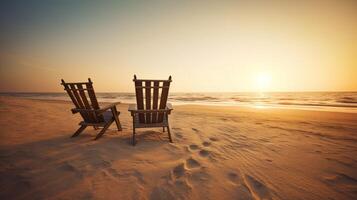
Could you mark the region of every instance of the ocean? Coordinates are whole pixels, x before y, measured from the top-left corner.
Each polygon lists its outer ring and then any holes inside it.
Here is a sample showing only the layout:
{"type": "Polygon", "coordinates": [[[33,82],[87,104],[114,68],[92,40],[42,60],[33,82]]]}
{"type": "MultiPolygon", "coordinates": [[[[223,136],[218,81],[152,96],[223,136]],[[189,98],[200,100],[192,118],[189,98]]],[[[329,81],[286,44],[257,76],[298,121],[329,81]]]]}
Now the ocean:
{"type": "MultiPolygon", "coordinates": [[[[343,112],[350,112],[357,113],[357,92],[269,92],[267,93],[170,93],[169,100],[173,105],[183,105],[187,104],[206,105],[231,106],[249,106],[259,108],[285,108],[298,109],[319,110],[343,112]]],[[[0,96],[12,96],[32,99],[61,100],[70,101],[70,99],[66,93],[0,93],[0,96]]],[[[135,93],[103,93],[97,92],[96,94],[99,102],[112,102],[119,101],[123,103],[135,103],[135,93]]]]}

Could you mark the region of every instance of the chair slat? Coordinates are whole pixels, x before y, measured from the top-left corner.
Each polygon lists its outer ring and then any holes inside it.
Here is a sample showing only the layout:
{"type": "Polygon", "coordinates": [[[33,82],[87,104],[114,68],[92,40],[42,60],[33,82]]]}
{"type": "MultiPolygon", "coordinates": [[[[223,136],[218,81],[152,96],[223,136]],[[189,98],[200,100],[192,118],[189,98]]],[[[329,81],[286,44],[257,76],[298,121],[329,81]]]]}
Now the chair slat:
{"type": "MultiPolygon", "coordinates": [[[[79,103],[77,102],[76,98],[73,93],[73,92],[69,86],[69,85],[70,84],[66,83],[65,82],[63,79],[61,80],[64,87],[67,93],[70,97],[72,101],[77,109],[80,109],[79,103]]],[[[79,114],[81,115],[84,120],[86,116],[82,113],[79,114]]]]}
{"type": "Polygon", "coordinates": [[[77,89],[75,84],[70,84],[70,88],[72,89],[72,93],[74,94],[74,98],[75,97],[78,104],[79,108],[83,109],[85,108],[81,99],[77,90],[75,89],[77,89]]]}
{"type": "MultiPolygon", "coordinates": [[[[72,92],[77,102],[80,109],[85,109],[85,108],[80,96],[76,87],[76,84],[72,83],[70,85],[69,83],[71,90],[72,88],[72,92]]],[[[90,119],[88,113],[84,112],[81,112],[82,116],[83,117],[85,121],[90,121],[90,119]]]]}
{"type": "Polygon", "coordinates": [[[79,92],[80,96],[85,108],[87,109],[91,109],[91,106],[89,104],[86,96],[84,91],[83,89],[82,91],[83,87],[81,84],[77,84],[77,88],[80,89],[79,92]]]}
{"type": "MultiPolygon", "coordinates": [[[[92,108],[96,110],[100,108],[96,97],[92,82],[90,80],[89,78],[89,80],[90,82],[86,83],[86,86],[88,90],[87,90],[89,98],[90,98],[92,108]]],[[[99,121],[104,121],[104,119],[102,115],[98,115],[100,116],[96,116],[96,120],[99,121]]]]}
{"type": "Polygon", "coordinates": [[[87,83],[86,86],[88,90],[88,95],[91,101],[91,106],[92,104],[93,109],[99,109],[99,105],[94,91],[92,83],[87,83]]]}
{"type": "Polygon", "coordinates": [[[75,105],[76,108],[80,108],[79,105],[74,96],[71,89],[69,88],[68,84],[65,83],[63,79],[62,82],[62,83],[67,93],[70,97],[72,101],[75,105]]]}
{"type": "MultiPolygon", "coordinates": [[[[151,110],[151,90],[150,85],[151,87],[151,81],[145,81],[145,87],[146,85],[145,94],[145,104],[146,110],[151,110]]],[[[146,116],[146,123],[151,123],[151,113],[147,113],[146,116]]]]}
{"type": "MultiPolygon", "coordinates": [[[[82,84],[77,84],[77,89],[78,87],[80,96],[85,108],[88,109],[92,109],[87,99],[87,97],[83,89],[83,88],[82,84]]],[[[91,122],[97,122],[95,114],[92,112],[87,112],[88,118],[91,122]]]]}
{"type": "MultiPolygon", "coordinates": [[[[158,102],[159,86],[159,81],[153,81],[154,83],[153,99],[153,108],[151,109],[156,110],[158,107],[158,102]]],[[[153,113],[152,116],[152,123],[156,123],[157,121],[157,113],[153,113]]]]}
{"type": "MultiPolygon", "coordinates": [[[[170,81],[165,81],[167,82],[163,82],[163,86],[167,86],[162,89],[162,91],[160,101],[159,109],[165,109],[166,107],[168,95],[169,91],[170,81]]],[[[164,113],[159,113],[158,116],[157,122],[162,122],[164,117],[164,113]]]]}
{"type": "MultiPolygon", "coordinates": [[[[144,110],[143,94],[143,89],[141,88],[136,88],[136,96],[137,104],[137,108],[142,110],[143,108],[144,110]]],[[[145,118],[144,114],[139,114],[139,119],[140,123],[145,123],[145,118]]],[[[135,86],[142,86],[142,81],[137,81],[136,79],[135,84],[135,86]]]]}

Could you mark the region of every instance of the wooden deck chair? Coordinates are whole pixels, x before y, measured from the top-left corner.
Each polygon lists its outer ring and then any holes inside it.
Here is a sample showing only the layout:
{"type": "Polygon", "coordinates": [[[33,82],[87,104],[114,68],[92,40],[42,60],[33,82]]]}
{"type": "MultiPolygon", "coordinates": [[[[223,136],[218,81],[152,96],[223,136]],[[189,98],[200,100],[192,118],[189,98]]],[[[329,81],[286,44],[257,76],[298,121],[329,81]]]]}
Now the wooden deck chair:
{"type": "Polygon", "coordinates": [[[133,131],[132,144],[135,145],[136,144],[135,137],[135,132],[136,128],[141,128],[162,127],[165,133],[165,127],[167,127],[168,137],[169,135],[169,141],[172,142],[168,118],[169,115],[173,109],[171,104],[167,103],[169,89],[171,81],[171,75],[168,80],[151,80],[137,79],[135,74],[133,80],[135,84],[136,99],[137,105],[129,105],[129,110],[133,119],[133,131]],[[161,89],[161,95],[159,90],[161,89]]]}
{"type": "Polygon", "coordinates": [[[73,114],[78,113],[82,116],[83,120],[79,123],[80,127],[71,137],[77,137],[87,126],[92,126],[96,129],[103,127],[96,137],[95,140],[101,137],[113,122],[115,121],[117,126],[118,131],[122,131],[121,125],[119,120],[119,116],[120,112],[117,111],[116,106],[119,102],[113,103],[103,107],[104,108],[100,108],[94,91],[93,84],[90,78],[88,78],[88,82],[66,83],[62,78],[61,83],[71,99],[75,106],[75,108],[71,109],[73,114]]]}

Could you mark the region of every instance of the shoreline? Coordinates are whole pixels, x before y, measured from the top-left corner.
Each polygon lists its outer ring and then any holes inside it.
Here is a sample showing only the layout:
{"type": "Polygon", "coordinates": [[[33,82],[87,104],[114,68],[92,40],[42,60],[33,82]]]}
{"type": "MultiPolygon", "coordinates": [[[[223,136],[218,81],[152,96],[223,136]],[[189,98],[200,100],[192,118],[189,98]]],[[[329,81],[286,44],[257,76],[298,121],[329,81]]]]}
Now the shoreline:
{"type": "MultiPolygon", "coordinates": [[[[196,102],[188,103],[178,103],[176,102],[171,104],[176,107],[187,106],[199,106],[216,107],[229,108],[238,109],[236,108],[245,109],[254,109],[261,110],[268,109],[285,110],[289,110],[312,111],[321,112],[342,113],[346,113],[357,114],[357,107],[342,107],[327,106],[323,107],[319,106],[306,106],[284,105],[257,105],[239,104],[241,105],[233,104],[227,104],[203,103],[194,103],[196,102]]],[[[66,100],[52,99],[47,99],[35,98],[15,96],[1,96],[0,94],[0,97],[11,98],[15,98],[39,101],[48,102],[55,102],[68,103],[72,104],[72,101],[70,99],[66,100]]],[[[102,105],[109,104],[116,101],[99,101],[99,103],[104,104],[102,105]]],[[[131,103],[127,102],[122,102],[118,100],[122,104],[124,105],[135,104],[135,102],[131,103]]]]}

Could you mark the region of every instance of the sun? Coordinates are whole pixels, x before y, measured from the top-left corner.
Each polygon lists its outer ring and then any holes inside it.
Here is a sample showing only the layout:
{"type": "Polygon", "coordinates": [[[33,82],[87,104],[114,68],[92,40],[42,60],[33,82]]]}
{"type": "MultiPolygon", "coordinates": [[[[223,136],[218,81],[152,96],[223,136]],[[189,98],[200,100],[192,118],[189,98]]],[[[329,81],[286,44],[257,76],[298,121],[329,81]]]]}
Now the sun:
{"type": "Polygon", "coordinates": [[[260,91],[260,92],[269,90],[270,88],[272,78],[270,74],[266,73],[262,73],[258,74],[255,78],[255,81],[254,79],[256,89],[260,91]]]}

